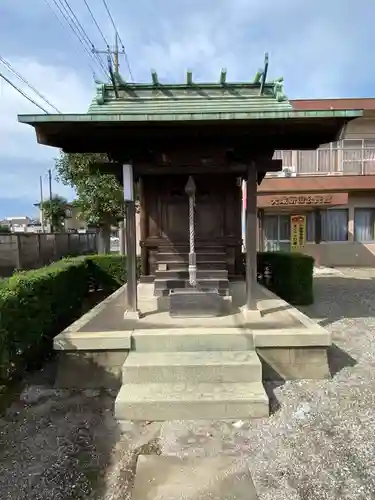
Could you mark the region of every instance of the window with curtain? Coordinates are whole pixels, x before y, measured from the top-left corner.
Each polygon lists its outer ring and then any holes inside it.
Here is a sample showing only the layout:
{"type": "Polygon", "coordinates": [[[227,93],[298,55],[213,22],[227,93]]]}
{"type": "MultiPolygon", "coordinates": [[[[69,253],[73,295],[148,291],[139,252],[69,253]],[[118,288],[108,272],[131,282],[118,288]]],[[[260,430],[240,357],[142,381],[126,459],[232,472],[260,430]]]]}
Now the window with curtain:
{"type": "Polygon", "coordinates": [[[375,241],[375,233],[374,229],[375,223],[375,208],[355,208],[354,213],[354,237],[355,241],[362,242],[370,242],[375,241]]]}
{"type": "Polygon", "coordinates": [[[322,234],[322,241],[348,241],[348,209],[328,209],[321,212],[322,234]]]}

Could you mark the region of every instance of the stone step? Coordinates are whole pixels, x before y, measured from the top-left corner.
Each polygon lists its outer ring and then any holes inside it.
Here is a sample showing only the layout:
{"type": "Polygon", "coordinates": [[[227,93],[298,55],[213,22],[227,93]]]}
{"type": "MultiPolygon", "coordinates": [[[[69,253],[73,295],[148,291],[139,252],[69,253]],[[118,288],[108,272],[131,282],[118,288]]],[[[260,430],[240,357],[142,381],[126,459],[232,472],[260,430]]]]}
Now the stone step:
{"type": "MultiPolygon", "coordinates": [[[[227,262],[222,260],[221,261],[211,260],[207,261],[203,260],[197,262],[197,269],[200,270],[227,270],[227,262]]],[[[173,260],[166,262],[160,262],[161,264],[165,264],[168,270],[187,270],[188,266],[188,262],[183,262],[180,260],[173,260]]],[[[157,260],[157,270],[159,263],[157,260]]]]}
{"type": "Polygon", "coordinates": [[[221,383],[211,383],[178,382],[172,383],[130,384],[122,385],[115,402],[115,419],[120,420],[140,420],[157,421],[180,420],[211,419],[217,420],[224,419],[244,419],[265,417],[269,415],[269,403],[267,395],[261,382],[221,383]]]}
{"type": "Polygon", "coordinates": [[[245,328],[225,327],[202,328],[190,327],[185,328],[135,329],[132,335],[133,349],[138,352],[155,352],[156,348],[160,352],[174,352],[221,351],[245,351],[252,350],[254,346],[252,331],[245,328]]]}
{"type": "MultiPolygon", "coordinates": [[[[154,281],[154,286],[155,290],[162,289],[167,289],[169,290],[177,288],[186,288],[190,285],[188,279],[162,279],[156,278],[154,281]]],[[[197,286],[201,288],[224,290],[225,289],[229,289],[229,279],[203,278],[197,279],[197,286]]]]}
{"type": "MultiPolygon", "coordinates": [[[[189,261],[189,253],[176,253],[168,252],[164,253],[158,252],[156,261],[162,263],[173,261],[171,262],[175,262],[188,263],[189,261]]],[[[203,253],[196,253],[196,262],[208,262],[212,261],[217,262],[226,262],[227,257],[225,253],[203,253]]]]}
{"type": "MultiPolygon", "coordinates": [[[[155,271],[155,279],[177,279],[188,280],[189,276],[188,269],[172,270],[165,270],[167,271],[159,270],[155,271]]],[[[197,279],[221,279],[228,280],[228,271],[225,269],[197,269],[197,279]]]]}
{"type": "Polygon", "coordinates": [[[262,369],[260,360],[255,351],[209,351],[187,352],[130,352],[123,366],[123,384],[132,383],[149,383],[156,382],[160,383],[177,382],[209,382],[213,383],[226,382],[256,382],[262,380],[262,369]]]}

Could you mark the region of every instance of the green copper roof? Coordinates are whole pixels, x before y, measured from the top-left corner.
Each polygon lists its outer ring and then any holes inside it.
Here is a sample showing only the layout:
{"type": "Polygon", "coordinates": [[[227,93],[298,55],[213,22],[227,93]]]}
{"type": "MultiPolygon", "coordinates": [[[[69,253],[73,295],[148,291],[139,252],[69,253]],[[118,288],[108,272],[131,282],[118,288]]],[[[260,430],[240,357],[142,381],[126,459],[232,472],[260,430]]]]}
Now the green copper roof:
{"type": "Polygon", "coordinates": [[[277,96],[274,84],[266,84],[263,94],[260,94],[260,84],[217,84],[207,84],[159,85],[155,86],[138,84],[117,87],[117,98],[113,86],[104,84],[98,85],[97,93],[88,110],[88,114],[113,115],[127,115],[130,121],[149,120],[152,115],[155,120],[159,116],[165,120],[169,115],[172,121],[184,119],[197,120],[202,114],[206,118],[211,115],[215,119],[221,116],[233,115],[229,118],[236,118],[236,115],[244,113],[248,114],[260,112],[281,112],[292,111],[292,107],[289,101],[283,95],[277,96]]]}
{"type": "MultiPolygon", "coordinates": [[[[249,117],[249,114],[261,112],[283,112],[292,111],[292,106],[283,92],[283,78],[266,83],[266,68],[263,72],[259,71],[251,83],[226,83],[226,71],[222,69],[218,83],[194,83],[192,72],[187,72],[186,83],[180,84],[164,84],[160,82],[156,71],[152,72],[152,84],[127,84],[119,74],[113,74],[112,85],[101,83],[97,83],[97,93],[88,110],[88,114],[113,115],[126,115],[129,121],[158,120],[168,120],[169,116],[171,121],[209,119],[211,115],[213,119],[227,118],[232,119],[244,113],[249,117]]],[[[265,62],[268,68],[268,57],[265,62]]]]}

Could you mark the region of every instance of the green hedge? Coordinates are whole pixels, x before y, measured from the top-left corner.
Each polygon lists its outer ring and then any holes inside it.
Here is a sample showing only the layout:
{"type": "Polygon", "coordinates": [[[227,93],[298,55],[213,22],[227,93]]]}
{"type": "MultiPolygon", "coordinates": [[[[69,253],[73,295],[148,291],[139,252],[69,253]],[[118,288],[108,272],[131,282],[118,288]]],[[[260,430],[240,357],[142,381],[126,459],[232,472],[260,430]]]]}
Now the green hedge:
{"type": "Polygon", "coordinates": [[[52,351],[52,338],[81,315],[82,311],[90,292],[100,290],[107,296],[126,281],[126,257],[117,255],[94,255],[61,260],[41,269],[16,273],[11,278],[0,281],[0,380],[6,381],[14,374],[25,368],[38,356],[44,357],[45,353],[52,351]]]}
{"type": "Polygon", "coordinates": [[[311,257],[300,253],[288,252],[258,252],[257,257],[258,280],[273,292],[286,301],[293,305],[308,305],[313,303],[313,281],[314,259],[311,257]]]}

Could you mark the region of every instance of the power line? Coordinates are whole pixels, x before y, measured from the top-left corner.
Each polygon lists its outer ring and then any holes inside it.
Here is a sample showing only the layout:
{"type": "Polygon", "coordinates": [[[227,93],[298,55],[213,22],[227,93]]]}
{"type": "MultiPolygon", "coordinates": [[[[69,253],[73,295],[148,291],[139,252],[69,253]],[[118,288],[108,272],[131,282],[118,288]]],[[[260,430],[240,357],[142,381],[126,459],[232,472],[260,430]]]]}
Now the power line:
{"type": "Polygon", "coordinates": [[[12,68],[11,64],[7,61],[0,55],[0,62],[7,67],[8,70],[12,73],[21,81],[29,87],[33,92],[58,113],[62,113],[50,102],[32,85],[25,79],[22,75],[12,68]]]}
{"type": "MultiPolygon", "coordinates": [[[[63,29],[64,30],[66,30],[66,27],[52,6],[49,2],[49,0],[45,0],[45,2],[50,9],[54,16],[57,20],[63,29]]],[[[88,65],[93,75],[95,79],[95,71],[93,67],[88,62],[88,65]]],[[[69,31],[69,35],[75,44],[76,40],[75,39],[69,31]]],[[[92,54],[84,47],[89,56],[92,58],[92,54]]],[[[93,61],[96,62],[96,60],[93,61]]]]}
{"type": "MultiPolygon", "coordinates": [[[[94,63],[98,64],[101,71],[107,76],[107,71],[101,59],[97,57],[95,58],[93,53],[89,51],[86,45],[87,41],[83,38],[81,33],[77,29],[76,24],[69,14],[65,6],[60,2],[59,4],[57,0],[52,0],[54,4],[65,21],[87,54],[93,61],[94,63]]],[[[56,13],[51,5],[48,0],[45,0],[46,3],[51,10],[54,14],[59,20],[64,29],[66,28],[56,13]]],[[[95,77],[95,73],[93,70],[94,75],[95,77]]]]}
{"type": "Polygon", "coordinates": [[[40,109],[47,114],[51,114],[36,102],[20,89],[4,75],[0,72],[0,77],[2,78],[18,92],[30,102],[36,106],[40,109]]]}
{"type": "Polygon", "coordinates": [[[122,47],[122,51],[125,57],[125,59],[129,72],[131,78],[134,83],[134,78],[131,69],[127,53],[126,52],[124,44],[122,41],[120,36],[113,18],[110,11],[106,0],[102,0],[105,8],[112,24],[114,30],[120,42],[122,47]]]}
{"type": "MultiPolygon", "coordinates": [[[[89,46],[91,48],[95,47],[93,43],[87,34],[85,30],[75,14],[68,1],[69,0],[58,0],[61,6],[65,11],[65,12],[72,22],[75,29],[77,29],[81,43],[84,45],[85,41],[89,46]]],[[[102,60],[98,54],[94,54],[96,57],[96,59],[104,71],[105,74],[107,74],[107,70],[102,60]]],[[[52,0],[55,2],[56,4],[56,0],[52,0]]]]}
{"type": "Polygon", "coordinates": [[[91,17],[99,32],[106,46],[107,46],[108,52],[109,53],[111,57],[114,63],[112,54],[110,51],[109,43],[108,43],[106,38],[103,33],[87,1],[88,0],[84,0],[84,2],[89,12],[91,17]]]}

